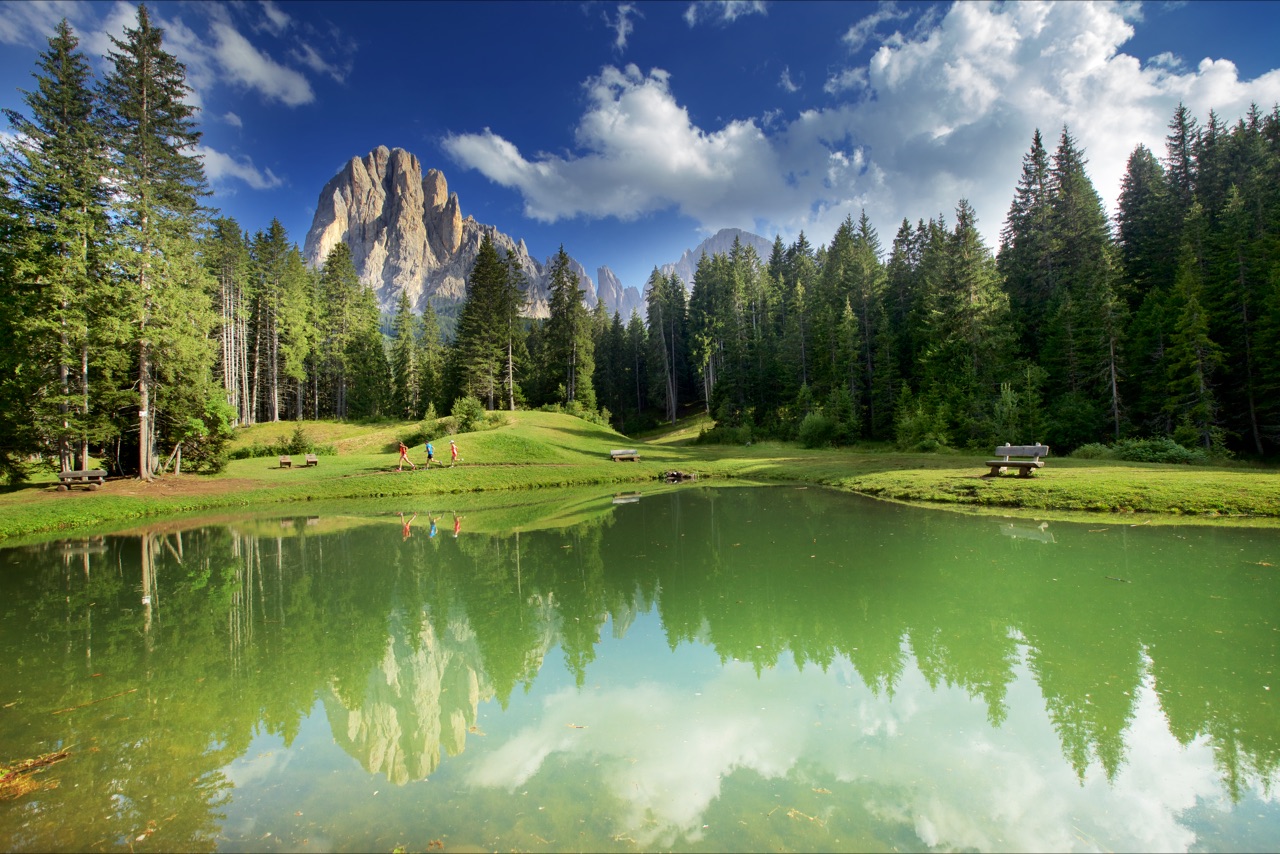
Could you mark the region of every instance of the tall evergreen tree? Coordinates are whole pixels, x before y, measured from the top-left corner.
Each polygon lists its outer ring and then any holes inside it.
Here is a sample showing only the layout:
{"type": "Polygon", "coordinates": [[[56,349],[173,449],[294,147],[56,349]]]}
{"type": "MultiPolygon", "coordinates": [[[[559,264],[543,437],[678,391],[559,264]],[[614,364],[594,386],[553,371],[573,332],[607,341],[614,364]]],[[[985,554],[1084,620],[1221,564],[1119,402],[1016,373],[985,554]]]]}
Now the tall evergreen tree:
{"type": "Polygon", "coordinates": [[[390,359],[392,378],[391,407],[395,416],[404,419],[415,419],[420,417],[425,407],[419,404],[422,385],[418,360],[420,352],[419,320],[413,312],[407,291],[402,290],[398,299],[396,312],[393,319],[390,359]]]}
{"type": "MultiPolygon", "coordinates": [[[[21,216],[29,226],[20,233],[32,242],[17,256],[26,260],[19,274],[34,285],[34,301],[20,317],[32,369],[41,379],[33,386],[34,396],[23,406],[39,438],[39,446],[27,450],[53,450],[63,470],[87,466],[90,438],[101,443],[111,430],[90,390],[91,363],[96,362],[101,332],[92,320],[95,306],[103,301],[106,284],[103,256],[108,241],[106,159],[90,67],[69,24],[63,18],[38,61],[35,90],[23,93],[29,116],[12,109],[4,111],[16,135],[5,148],[2,169],[21,204],[21,216]]],[[[6,300],[7,311],[19,306],[6,300]]]]}
{"type": "Polygon", "coordinates": [[[237,412],[237,423],[243,426],[254,422],[250,400],[248,342],[251,285],[249,249],[240,226],[233,218],[219,217],[213,221],[202,242],[202,256],[213,284],[213,304],[218,316],[216,328],[219,346],[216,368],[227,403],[237,412]]]}
{"type": "Polygon", "coordinates": [[[592,376],[595,368],[594,353],[595,346],[591,316],[583,302],[583,293],[578,278],[562,245],[551,261],[549,278],[550,316],[546,325],[545,369],[549,386],[559,403],[576,403],[588,410],[595,410],[596,396],[592,376]]]}
{"type": "Polygon", "coordinates": [[[137,27],[125,27],[123,40],[111,36],[110,69],[101,93],[107,112],[106,133],[111,155],[119,251],[112,257],[118,275],[128,286],[122,294],[121,339],[135,354],[128,386],[136,389],[139,476],[149,480],[157,465],[155,444],[162,417],[179,415],[161,410],[161,403],[203,394],[211,355],[207,340],[212,317],[199,268],[190,263],[196,255],[194,237],[201,218],[200,198],[207,194],[202,165],[195,149],[200,137],[183,64],[163,48],[163,31],[152,24],[146,5],[137,9],[137,27]],[[183,378],[175,385],[163,387],[164,377],[183,378]]]}

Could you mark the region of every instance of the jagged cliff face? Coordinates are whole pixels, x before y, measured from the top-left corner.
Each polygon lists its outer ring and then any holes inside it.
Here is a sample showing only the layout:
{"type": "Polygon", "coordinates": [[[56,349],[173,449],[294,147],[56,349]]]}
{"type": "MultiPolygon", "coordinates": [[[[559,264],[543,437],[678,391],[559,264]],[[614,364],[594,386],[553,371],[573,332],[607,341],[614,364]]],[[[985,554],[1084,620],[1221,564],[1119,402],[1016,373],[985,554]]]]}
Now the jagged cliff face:
{"type": "Polygon", "coordinates": [[[335,245],[345,240],[351,251],[356,270],[362,282],[374,289],[383,310],[392,312],[403,290],[416,310],[421,310],[427,298],[459,301],[465,297],[466,280],[486,234],[501,253],[515,258],[529,282],[531,316],[547,316],[548,310],[543,266],[531,258],[523,241],[516,242],[495,228],[462,216],[457,193],[449,193],[446,180],[440,170],[429,169],[424,176],[418,157],[406,151],[381,146],[362,158],[354,158],[323,187],[303,249],[305,261],[318,269],[335,245]]]}

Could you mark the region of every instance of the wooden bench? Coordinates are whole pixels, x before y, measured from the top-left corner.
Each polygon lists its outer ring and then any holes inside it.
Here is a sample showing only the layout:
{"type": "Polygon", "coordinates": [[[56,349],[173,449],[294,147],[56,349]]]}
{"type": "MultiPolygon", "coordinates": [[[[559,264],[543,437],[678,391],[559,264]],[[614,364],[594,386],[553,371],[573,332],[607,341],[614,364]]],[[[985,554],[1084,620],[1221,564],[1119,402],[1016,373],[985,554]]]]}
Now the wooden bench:
{"type": "Polygon", "coordinates": [[[305,457],[305,465],[309,467],[318,465],[318,459],[317,455],[312,453],[308,453],[305,457]]]}
{"type": "Polygon", "coordinates": [[[281,455],[279,458],[278,464],[280,468],[291,468],[291,457],[288,455],[281,455]]]}
{"type": "Polygon", "coordinates": [[[639,461],[639,455],[637,451],[633,449],[626,449],[622,450],[611,450],[610,455],[612,461],[639,461]]]}
{"type": "Polygon", "coordinates": [[[104,483],[107,474],[106,470],[71,470],[58,473],[59,481],[58,491],[65,491],[74,485],[85,485],[91,490],[95,490],[104,483]]]}
{"type": "Polygon", "coordinates": [[[985,465],[990,467],[989,477],[999,476],[1011,468],[1017,468],[1019,477],[1030,478],[1035,470],[1046,465],[1041,458],[1049,453],[1049,447],[1044,445],[1016,446],[1006,443],[1006,445],[994,448],[993,454],[1002,458],[985,461],[985,465]]]}

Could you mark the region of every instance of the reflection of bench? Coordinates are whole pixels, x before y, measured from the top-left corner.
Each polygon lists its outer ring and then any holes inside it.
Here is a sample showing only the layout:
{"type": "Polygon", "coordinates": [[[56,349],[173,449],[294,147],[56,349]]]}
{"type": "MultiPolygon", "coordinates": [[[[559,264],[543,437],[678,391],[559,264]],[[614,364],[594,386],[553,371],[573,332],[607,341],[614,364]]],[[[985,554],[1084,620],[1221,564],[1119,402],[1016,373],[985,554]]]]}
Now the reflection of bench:
{"type": "Polygon", "coordinates": [[[279,458],[279,468],[291,468],[291,457],[288,455],[281,455],[279,458]]]}
{"type": "Polygon", "coordinates": [[[312,453],[308,453],[305,457],[305,466],[314,466],[318,465],[318,460],[317,455],[312,453]]]}
{"type": "Polygon", "coordinates": [[[638,461],[639,457],[638,452],[633,449],[628,449],[624,450],[611,450],[610,454],[612,461],[638,461]]]}
{"type": "Polygon", "coordinates": [[[95,490],[104,483],[107,472],[103,470],[71,470],[58,473],[59,482],[58,491],[65,491],[74,485],[86,485],[90,490],[95,490]]]}
{"type": "Polygon", "coordinates": [[[1050,448],[1044,445],[1014,446],[1007,443],[1003,446],[997,447],[993,450],[994,455],[1003,458],[989,460],[984,463],[991,468],[988,477],[1002,475],[1008,468],[1017,468],[1019,477],[1030,478],[1035,469],[1043,467],[1045,463],[1040,458],[1048,455],[1050,448]]]}

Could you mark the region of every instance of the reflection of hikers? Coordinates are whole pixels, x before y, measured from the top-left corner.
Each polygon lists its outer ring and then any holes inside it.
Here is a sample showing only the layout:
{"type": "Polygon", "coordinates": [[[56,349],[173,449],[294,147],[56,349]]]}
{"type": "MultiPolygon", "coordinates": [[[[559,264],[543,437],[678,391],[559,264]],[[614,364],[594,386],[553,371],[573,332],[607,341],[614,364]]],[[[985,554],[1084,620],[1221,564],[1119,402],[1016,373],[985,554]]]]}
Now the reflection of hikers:
{"type": "Polygon", "coordinates": [[[425,446],[425,450],[427,455],[427,462],[424,467],[429,467],[434,458],[434,451],[432,443],[428,441],[425,446]]]}
{"type": "Polygon", "coordinates": [[[458,449],[454,441],[450,439],[451,461],[451,467],[457,463],[458,459],[458,449]]]}
{"type": "Polygon", "coordinates": [[[408,458],[407,453],[408,449],[403,442],[399,442],[399,458],[397,471],[401,471],[404,463],[408,463],[416,471],[416,465],[408,458]]]}
{"type": "Polygon", "coordinates": [[[417,514],[415,512],[410,519],[405,520],[402,512],[397,515],[399,515],[403,523],[402,533],[403,539],[408,539],[411,535],[411,531],[410,527],[412,523],[416,518],[417,514]]]}
{"type": "Polygon", "coordinates": [[[430,526],[429,533],[429,538],[433,538],[437,535],[437,531],[436,518],[429,515],[430,526]]]}
{"type": "Polygon", "coordinates": [[[457,538],[460,532],[461,517],[455,513],[454,516],[454,537],[457,538]]]}

